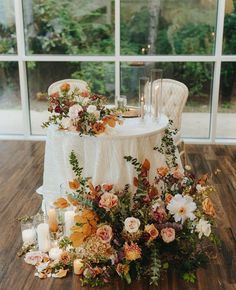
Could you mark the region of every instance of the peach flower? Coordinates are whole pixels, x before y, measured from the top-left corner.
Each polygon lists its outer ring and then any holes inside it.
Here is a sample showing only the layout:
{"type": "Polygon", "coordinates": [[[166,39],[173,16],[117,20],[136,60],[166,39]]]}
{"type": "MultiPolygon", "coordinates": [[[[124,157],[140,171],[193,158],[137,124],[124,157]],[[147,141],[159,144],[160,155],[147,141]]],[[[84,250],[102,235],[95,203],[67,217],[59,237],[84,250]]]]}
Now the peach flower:
{"type": "Polygon", "coordinates": [[[206,214],[211,216],[215,216],[215,211],[212,201],[211,202],[210,198],[206,198],[202,203],[202,207],[205,213],[206,214]]]}
{"type": "Polygon", "coordinates": [[[109,243],[111,240],[113,235],[112,230],[112,228],[108,225],[104,225],[100,227],[99,227],[96,232],[96,235],[101,238],[102,242],[105,243],[109,243]]]}
{"type": "Polygon", "coordinates": [[[165,202],[168,204],[171,200],[173,197],[174,196],[169,193],[168,192],[165,196],[165,202]]]}
{"type": "Polygon", "coordinates": [[[150,225],[146,225],[145,228],[145,232],[146,232],[150,235],[150,239],[149,240],[151,241],[157,238],[159,234],[159,232],[154,225],[155,224],[148,224],[150,225]]]}
{"type": "Polygon", "coordinates": [[[163,177],[167,175],[168,171],[169,171],[167,167],[159,167],[161,168],[157,168],[157,171],[158,175],[162,176],[163,177]]]}
{"type": "Polygon", "coordinates": [[[99,207],[101,207],[107,210],[107,211],[116,206],[117,206],[118,202],[118,197],[115,195],[111,193],[107,192],[103,193],[99,202],[99,207]]]}
{"type": "Polygon", "coordinates": [[[124,264],[118,263],[116,267],[116,271],[118,274],[119,275],[127,275],[129,271],[129,266],[128,264],[124,264]]]}
{"type": "Polygon", "coordinates": [[[100,134],[104,132],[106,128],[105,129],[105,125],[101,122],[97,122],[95,123],[94,123],[92,127],[95,133],[96,134],[100,134]]]}
{"type": "Polygon", "coordinates": [[[165,243],[169,243],[175,240],[175,229],[171,228],[165,228],[161,230],[161,234],[162,238],[165,243]]]}
{"type": "Polygon", "coordinates": [[[130,245],[126,242],[124,246],[124,255],[127,260],[132,261],[136,260],[140,258],[141,258],[141,250],[137,244],[132,242],[130,245]]]}
{"type": "Polygon", "coordinates": [[[70,89],[70,84],[68,83],[63,83],[60,87],[61,91],[68,92],[70,89]]]}
{"type": "Polygon", "coordinates": [[[182,179],[184,175],[183,174],[180,170],[176,169],[173,173],[173,177],[177,179],[182,179]]]}

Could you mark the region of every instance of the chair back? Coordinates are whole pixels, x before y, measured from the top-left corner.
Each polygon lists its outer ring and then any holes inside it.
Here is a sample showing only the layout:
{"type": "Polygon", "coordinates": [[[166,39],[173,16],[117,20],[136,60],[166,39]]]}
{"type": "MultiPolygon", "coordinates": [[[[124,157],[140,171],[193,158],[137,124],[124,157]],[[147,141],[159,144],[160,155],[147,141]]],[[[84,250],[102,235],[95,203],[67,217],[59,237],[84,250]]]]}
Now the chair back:
{"type": "MultiPolygon", "coordinates": [[[[168,116],[168,118],[173,120],[173,127],[178,129],[180,131],[181,127],[182,115],[182,113],[188,97],[189,91],[186,85],[178,81],[170,79],[162,79],[162,86],[161,90],[162,90],[161,98],[160,103],[161,101],[161,112],[168,116]]],[[[158,81],[154,81],[153,90],[156,91],[155,88],[156,85],[159,85],[160,81],[161,80],[156,80],[158,81]]]]}
{"type": "Polygon", "coordinates": [[[77,88],[83,91],[84,90],[88,90],[88,85],[85,81],[78,79],[63,79],[65,80],[60,80],[51,84],[48,89],[48,95],[50,95],[55,92],[60,91],[60,86],[65,83],[68,83],[70,86],[70,92],[77,88]]]}

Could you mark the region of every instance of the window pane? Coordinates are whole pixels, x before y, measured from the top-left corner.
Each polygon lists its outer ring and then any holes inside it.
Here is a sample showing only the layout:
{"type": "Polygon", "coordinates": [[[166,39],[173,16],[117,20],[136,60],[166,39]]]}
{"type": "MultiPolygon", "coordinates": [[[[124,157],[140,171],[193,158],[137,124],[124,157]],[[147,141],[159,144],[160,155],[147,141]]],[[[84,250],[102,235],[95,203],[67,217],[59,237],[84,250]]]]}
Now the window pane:
{"type": "Polygon", "coordinates": [[[226,0],[225,5],[225,9],[224,28],[224,32],[223,49],[223,53],[226,54],[236,54],[236,11],[235,6],[236,2],[232,0],[226,0]]]}
{"type": "Polygon", "coordinates": [[[235,77],[236,73],[236,62],[229,62],[227,63],[222,63],[221,74],[221,82],[220,91],[219,104],[217,118],[217,127],[216,136],[219,138],[236,138],[236,81],[235,77]]]}
{"type": "Polygon", "coordinates": [[[65,54],[72,55],[76,54],[95,55],[97,54],[108,55],[114,54],[114,1],[110,0],[101,0],[97,1],[83,0],[79,1],[75,0],[27,0],[23,1],[24,17],[24,22],[26,34],[26,48],[27,54],[65,54]]]}
{"type": "Polygon", "coordinates": [[[20,92],[19,85],[18,64],[15,62],[0,62],[0,134],[23,134],[23,122],[21,104],[20,92]]]}
{"type": "Polygon", "coordinates": [[[192,54],[213,54],[215,42],[215,32],[216,22],[217,0],[207,1],[185,0],[180,1],[170,0],[152,0],[146,1],[138,0],[121,0],[121,53],[130,55],[137,54],[192,54]]]}
{"type": "Polygon", "coordinates": [[[14,6],[14,0],[3,0],[1,1],[0,2],[0,54],[15,54],[16,52],[16,34],[15,27],[14,6]]]}
{"type": "Polygon", "coordinates": [[[46,130],[41,128],[41,124],[46,121],[49,115],[47,111],[47,98],[46,93],[50,84],[59,80],[71,78],[81,79],[87,82],[93,92],[107,96],[110,103],[114,103],[115,79],[115,68],[114,63],[108,62],[104,63],[92,62],[75,62],[71,63],[59,62],[28,62],[27,64],[29,92],[30,98],[30,104],[31,122],[32,134],[45,134],[46,130]]]}
{"type": "Polygon", "coordinates": [[[175,63],[143,63],[139,62],[137,63],[134,62],[130,63],[122,63],[121,68],[121,95],[127,95],[128,101],[128,105],[137,106],[138,104],[138,85],[140,76],[146,76],[150,77],[150,70],[155,67],[163,69],[163,78],[173,79],[184,83],[189,88],[189,95],[186,106],[185,105],[182,121],[182,134],[184,137],[201,138],[209,138],[210,118],[211,94],[211,88],[213,76],[213,63],[187,62],[188,63],[181,62],[175,63]]]}

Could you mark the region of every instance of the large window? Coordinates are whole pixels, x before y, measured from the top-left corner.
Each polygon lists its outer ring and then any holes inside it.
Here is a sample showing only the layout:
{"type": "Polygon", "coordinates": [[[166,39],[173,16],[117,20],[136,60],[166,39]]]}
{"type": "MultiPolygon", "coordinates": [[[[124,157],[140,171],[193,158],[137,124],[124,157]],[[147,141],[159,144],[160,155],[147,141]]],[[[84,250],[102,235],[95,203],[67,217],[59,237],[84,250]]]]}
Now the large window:
{"type": "Polygon", "coordinates": [[[141,76],[150,76],[151,68],[163,68],[164,78],[171,78],[185,83],[189,89],[189,96],[184,110],[182,124],[182,136],[192,142],[236,141],[236,64],[236,0],[213,0],[209,1],[195,0],[80,0],[0,0],[0,135],[17,135],[32,139],[46,134],[40,125],[47,117],[47,89],[50,84],[61,79],[78,78],[87,81],[94,92],[106,95],[113,104],[116,95],[127,95],[129,105],[137,105],[138,95],[138,81],[141,76]]]}

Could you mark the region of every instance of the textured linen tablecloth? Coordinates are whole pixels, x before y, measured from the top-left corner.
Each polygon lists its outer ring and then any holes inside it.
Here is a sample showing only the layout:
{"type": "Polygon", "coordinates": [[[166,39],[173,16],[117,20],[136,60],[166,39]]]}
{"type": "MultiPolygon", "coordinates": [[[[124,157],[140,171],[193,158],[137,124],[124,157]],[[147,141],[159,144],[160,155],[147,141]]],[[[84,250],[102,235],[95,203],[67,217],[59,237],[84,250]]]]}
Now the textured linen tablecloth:
{"type": "MultiPolygon", "coordinates": [[[[105,183],[111,183],[117,185],[121,188],[128,183],[133,185],[133,178],[136,174],[133,166],[124,159],[124,156],[129,155],[136,158],[142,163],[146,157],[151,163],[150,180],[154,179],[156,168],[165,165],[165,157],[158,152],[153,150],[153,147],[160,145],[161,140],[168,123],[168,118],[162,114],[158,121],[154,121],[148,118],[143,121],[139,118],[125,119],[123,125],[118,125],[114,128],[110,128],[106,133],[98,136],[81,136],[76,132],[59,131],[54,125],[48,128],[46,143],[44,166],[43,184],[36,192],[43,194],[44,199],[48,200],[60,194],[60,185],[74,178],[74,175],[69,162],[69,154],[74,149],[79,161],[80,167],[83,167],[83,176],[87,177],[91,177],[94,185],[105,183]]],[[[177,151],[178,162],[181,163],[177,151]]]]}

